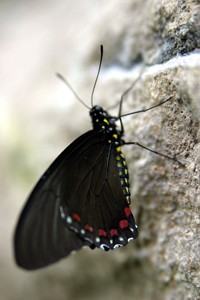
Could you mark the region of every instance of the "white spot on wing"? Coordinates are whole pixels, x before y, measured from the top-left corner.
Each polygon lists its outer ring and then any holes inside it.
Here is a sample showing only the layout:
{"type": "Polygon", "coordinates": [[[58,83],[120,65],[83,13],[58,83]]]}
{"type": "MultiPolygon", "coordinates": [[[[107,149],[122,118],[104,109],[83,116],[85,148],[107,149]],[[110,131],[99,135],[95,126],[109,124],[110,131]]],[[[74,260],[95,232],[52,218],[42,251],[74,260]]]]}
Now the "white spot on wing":
{"type": "Polygon", "coordinates": [[[98,237],[96,237],[95,240],[96,243],[99,243],[100,242],[100,238],[98,237]]]}
{"type": "Polygon", "coordinates": [[[121,244],[117,244],[116,245],[115,244],[113,248],[115,248],[113,249],[118,248],[124,246],[121,244]]]}
{"type": "Polygon", "coordinates": [[[69,225],[70,224],[72,223],[72,219],[69,215],[66,219],[66,221],[69,225]]]}
{"type": "Polygon", "coordinates": [[[128,242],[132,241],[130,240],[134,240],[134,238],[133,237],[129,238],[128,237],[128,242]]]}
{"type": "Polygon", "coordinates": [[[104,250],[110,249],[108,245],[104,244],[102,244],[101,243],[100,248],[104,250]]]}

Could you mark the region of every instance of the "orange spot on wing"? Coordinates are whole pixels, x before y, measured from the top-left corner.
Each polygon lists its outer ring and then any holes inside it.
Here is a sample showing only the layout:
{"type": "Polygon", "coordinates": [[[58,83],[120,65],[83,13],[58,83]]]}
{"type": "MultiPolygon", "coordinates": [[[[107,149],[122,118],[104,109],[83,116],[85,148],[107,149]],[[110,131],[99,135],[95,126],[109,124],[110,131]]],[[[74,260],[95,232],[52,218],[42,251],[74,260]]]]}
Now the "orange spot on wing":
{"type": "Polygon", "coordinates": [[[85,230],[89,232],[93,232],[93,227],[87,224],[86,226],[85,224],[85,230]]]}
{"type": "Polygon", "coordinates": [[[81,220],[80,216],[76,213],[73,213],[72,216],[75,221],[80,222],[81,220]]]}

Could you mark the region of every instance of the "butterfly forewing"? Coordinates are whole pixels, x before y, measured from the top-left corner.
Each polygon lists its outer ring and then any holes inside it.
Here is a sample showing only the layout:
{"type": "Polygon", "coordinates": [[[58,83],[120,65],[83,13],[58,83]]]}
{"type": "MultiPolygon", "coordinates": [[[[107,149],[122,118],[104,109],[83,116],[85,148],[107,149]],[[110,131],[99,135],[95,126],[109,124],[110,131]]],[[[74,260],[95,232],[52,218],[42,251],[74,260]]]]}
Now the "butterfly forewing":
{"type": "Polygon", "coordinates": [[[61,217],[60,208],[60,202],[62,197],[61,192],[61,183],[63,180],[65,175],[69,170],[68,162],[72,160],[73,149],[82,147],[82,142],[86,143],[88,139],[90,140],[93,135],[92,130],[77,139],[67,148],[59,156],[52,164],[41,178],[33,190],[22,212],[15,232],[14,241],[15,258],[18,265],[26,269],[36,269],[47,265],[69,254],[71,251],[80,249],[84,245],[90,244],[88,242],[81,239],[74,232],[67,229],[61,217]]]}

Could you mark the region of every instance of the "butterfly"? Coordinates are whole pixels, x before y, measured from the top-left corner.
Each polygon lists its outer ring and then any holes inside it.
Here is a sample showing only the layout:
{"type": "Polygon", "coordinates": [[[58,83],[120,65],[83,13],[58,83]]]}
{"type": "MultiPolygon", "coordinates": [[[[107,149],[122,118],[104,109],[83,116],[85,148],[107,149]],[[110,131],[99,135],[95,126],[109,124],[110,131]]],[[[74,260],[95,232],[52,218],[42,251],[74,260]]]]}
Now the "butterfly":
{"type": "MultiPolygon", "coordinates": [[[[121,114],[123,98],[130,88],[121,97],[119,108],[119,113],[117,117],[112,116],[100,106],[91,104],[90,113],[93,129],[80,136],[63,151],[50,166],[39,180],[30,195],[20,215],[14,235],[14,254],[17,265],[25,269],[32,270],[44,267],[68,255],[73,251],[81,249],[85,245],[92,249],[101,248],[106,251],[127,245],[129,241],[136,239],[138,235],[137,226],[130,208],[131,199],[128,169],[121,147],[126,144],[136,144],[155,153],[159,153],[145,147],[138,143],[127,143],[123,140],[124,130],[121,118],[126,115],[121,114]],[[119,120],[121,129],[116,125],[119,120]]],[[[92,93],[92,97],[99,73],[103,55],[103,46],[101,46],[101,58],[97,76],[92,93]]],[[[132,113],[146,111],[166,102],[168,99],[150,108],[132,113]]]]}

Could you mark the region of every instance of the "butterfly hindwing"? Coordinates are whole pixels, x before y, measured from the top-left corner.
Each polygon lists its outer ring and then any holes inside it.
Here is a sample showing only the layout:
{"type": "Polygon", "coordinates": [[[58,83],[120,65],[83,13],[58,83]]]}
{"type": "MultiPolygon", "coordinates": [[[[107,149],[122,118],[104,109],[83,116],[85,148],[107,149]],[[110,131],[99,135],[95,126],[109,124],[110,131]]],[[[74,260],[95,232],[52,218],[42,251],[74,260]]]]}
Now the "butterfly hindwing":
{"type": "Polygon", "coordinates": [[[92,144],[88,143],[83,147],[74,152],[74,159],[67,164],[70,165],[70,173],[66,173],[61,184],[61,214],[63,219],[66,223],[67,227],[77,233],[83,239],[90,242],[92,247],[100,247],[109,250],[121,245],[126,245],[129,240],[137,237],[137,229],[132,214],[130,210],[124,193],[122,187],[116,160],[116,151],[114,146],[105,142],[101,133],[92,138],[92,144]]]}

